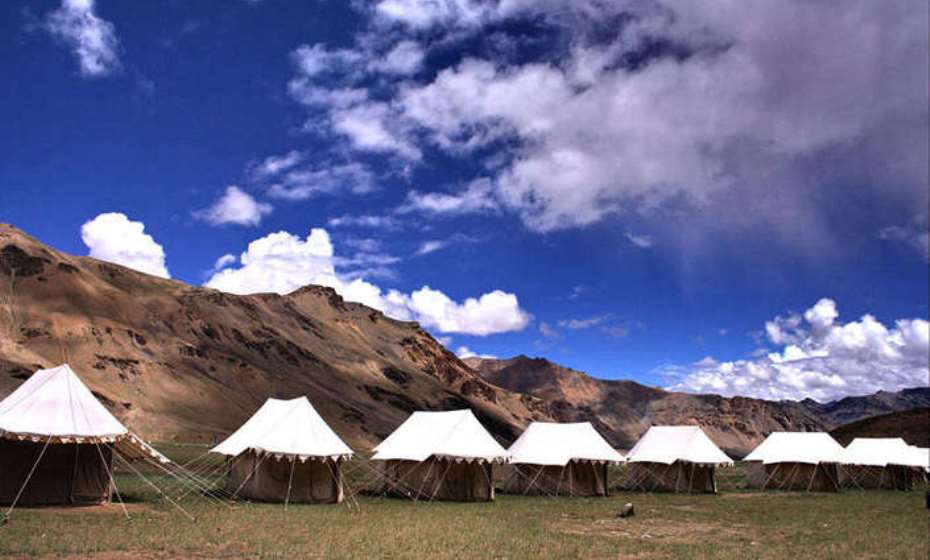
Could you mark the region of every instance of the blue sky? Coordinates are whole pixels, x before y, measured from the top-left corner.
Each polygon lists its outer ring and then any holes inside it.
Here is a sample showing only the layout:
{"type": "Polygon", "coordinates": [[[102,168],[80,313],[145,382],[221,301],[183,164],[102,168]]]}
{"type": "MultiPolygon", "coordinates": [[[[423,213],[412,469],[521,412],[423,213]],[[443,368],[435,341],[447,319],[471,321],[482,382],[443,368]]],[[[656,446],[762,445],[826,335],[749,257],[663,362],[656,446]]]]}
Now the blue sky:
{"type": "Polygon", "coordinates": [[[384,0],[372,3],[329,1],[132,2],[68,0],[0,4],[0,123],[0,217],[61,250],[113,260],[149,272],[236,292],[285,291],[308,282],[322,283],[400,318],[418,320],[454,351],[502,356],[539,355],[595,375],[691,390],[781,398],[830,398],[927,383],[928,249],[927,243],[928,165],[927,5],[924,1],[854,2],[844,14],[807,2],[560,1],[384,0]]]}

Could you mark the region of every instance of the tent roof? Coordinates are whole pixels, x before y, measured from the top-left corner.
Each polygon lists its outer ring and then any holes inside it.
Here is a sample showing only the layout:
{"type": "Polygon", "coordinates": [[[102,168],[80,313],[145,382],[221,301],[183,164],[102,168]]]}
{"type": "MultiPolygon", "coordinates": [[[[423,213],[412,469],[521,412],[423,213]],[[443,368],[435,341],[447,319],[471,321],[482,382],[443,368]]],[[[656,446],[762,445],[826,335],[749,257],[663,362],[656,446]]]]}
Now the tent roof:
{"type": "Polygon", "coordinates": [[[890,465],[915,466],[922,466],[908,444],[901,438],[855,438],[846,448],[842,455],[842,463],[851,465],[884,467],[890,465]]]}
{"type": "Polygon", "coordinates": [[[839,462],[844,448],[826,432],[773,432],[748,455],[744,459],[744,461],[760,461],[764,464],[785,463],[804,463],[808,464],[831,463],[839,462]]]}
{"type": "Polygon", "coordinates": [[[671,464],[677,461],[684,461],[698,464],[719,465],[732,465],[733,461],[715,445],[699,426],[654,426],[649,428],[627,455],[627,462],[652,462],[666,464],[671,464]]]}
{"type": "Polygon", "coordinates": [[[925,471],[930,471],[930,448],[923,448],[915,446],[909,446],[911,459],[913,466],[917,466],[922,467],[925,471]]]}
{"type": "Polygon", "coordinates": [[[38,370],[0,403],[0,436],[11,439],[64,443],[79,442],[114,443],[123,453],[132,457],[150,456],[167,463],[166,458],[129,431],[103,406],[66,363],[53,368],[38,370]]]}
{"type": "Polygon", "coordinates": [[[564,466],[573,460],[618,463],[624,460],[623,456],[609,445],[589,422],[575,423],[558,423],[532,422],[508,450],[512,463],[564,466]]]}
{"type": "Polygon", "coordinates": [[[231,456],[236,456],[248,450],[269,454],[294,456],[304,460],[312,457],[338,459],[350,457],[353,452],[329,426],[317,412],[306,397],[284,400],[270,398],[236,431],[214,448],[210,452],[231,456]]]}
{"type": "Polygon", "coordinates": [[[495,462],[505,462],[510,456],[485,429],[469,409],[441,412],[416,411],[386,439],[376,447],[373,459],[380,460],[402,460],[423,461],[431,457],[442,457],[468,461],[477,460],[495,462]]]}

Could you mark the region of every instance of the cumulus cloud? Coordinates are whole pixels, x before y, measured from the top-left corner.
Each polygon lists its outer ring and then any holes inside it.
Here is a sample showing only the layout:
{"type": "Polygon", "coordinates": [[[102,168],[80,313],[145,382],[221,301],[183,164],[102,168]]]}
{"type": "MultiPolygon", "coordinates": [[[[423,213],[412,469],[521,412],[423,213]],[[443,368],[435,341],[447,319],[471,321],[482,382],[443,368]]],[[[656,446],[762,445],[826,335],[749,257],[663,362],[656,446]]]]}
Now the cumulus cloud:
{"type": "Polygon", "coordinates": [[[869,394],[881,390],[894,391],[909,387],[926,386],[930,368],[930,323],[922,318],[900,319],[887,326],[871,315],[865,315],[858,320],[845,323],[837,322],[839,315],[834,301],[824,298],[802,314],[791,314],[786,318],[778,317],[766,325],[768,340],[782,349],[753,359],[724,361],[709,357],[693,365],[680,381],[668,389],[692,392],[710,392],[725,395],[739,395],[778,400],[811,398],[823,402],[851,395],[869,394]]]}
{"type": "Polygon", "coordinates": [[[221,197],[210,208],[195,212],[195,216],[213,225],[234,224],[248,226],[255,226],[259,224],[264,216],[270,214],[273,208],[270,204],[258,202],[254,197],[236,186],[229,186],[221,197]]]}
{"type": "Polygon", "coordinates": [[[205,285],[216,289],[239,294],[265,292],[288,293],[308,284],[331,286],[347,300],[361,303],[382,311],[389,316],[403,320],[416,320],[426,327],[442,333],[459,333],[481,336],[524,329],[531,321],[531,315],[521,308],[516,295],[496,289],[477,298],[469,297],[458,303],[441,291],[425,286],[408,294],[393,289],[384,290],[359,276],[336,270],[337,264],[361,264],[348,259],[336,257],[328,231],[315,227],[305,239],[283,231],[274,233],[252,241],[239,258],[239,266],[226,268],[214,274],[205,285]]]}
{"type": "Polygon", "coordinates": [[[118,42],[113,24],[98,17],[95,11],[94,0],[62,0],[61,6],[47,15],[44,24],[45,29],[54,37],[67,45],[78,59],[81,75],[88,77],[104,76],[119,68],[118,49],[118,42]]]}
{"type": "Polygon", "coordinates": [[[155,241],[152,236],[146,233],[144,223],[137,221],[131,221],[124,213],[102,213],[81,226],[81,234],[84,244],[88,247],[90,256],[98,259],[115,263],[149,274],[168,279],[170,276],[165,264],[165,253],[162,246],[155,241]]]}
{"type": "MultiPolygon", "coordinates": [[[[401,209],[440,215],[503,209],[517,214],[528,228],[542,232],[585,226],[608,218],[636,216],[663,227],[689,212],[694,226],[726,232],[766,227],[786,243],[811,244],[828,241],[837,225],[829,220],[829,185],[847,185],[894,208],[927,206],[928,109],[924,71],[928,63],[926,18],[913,18],[914,4],[905,0],[878,4],[865,0],[848,4],[841,15],[824,3],[758,0],[699,3],[665,0],[624,3],[599,0],[482,2],[475,0],[384,0],[366,8],[376,31],[389,27],[392,39],[420,40],[426,35],[460,46],[470,30],[522,18],[544,23],[562,40],[518,58],[492,48],[467,54],[432,74],[368,85],[358,79],[359,63],[333,73],[332,97],[310,78],[326,68],[339,68],[348,55],[338,50],[316,49],[309,65],[299,67],[294,81],[312,89],[312,94],[294,97],[315,111],[313,119],[355,151],[387,155],[419,166],[427,149],[483,164],[471,179],[443,192],[412,192],[401,209]]],[[[653,239],[631,233],[627,239],[637,247],[647,247],[653,239]]]]}

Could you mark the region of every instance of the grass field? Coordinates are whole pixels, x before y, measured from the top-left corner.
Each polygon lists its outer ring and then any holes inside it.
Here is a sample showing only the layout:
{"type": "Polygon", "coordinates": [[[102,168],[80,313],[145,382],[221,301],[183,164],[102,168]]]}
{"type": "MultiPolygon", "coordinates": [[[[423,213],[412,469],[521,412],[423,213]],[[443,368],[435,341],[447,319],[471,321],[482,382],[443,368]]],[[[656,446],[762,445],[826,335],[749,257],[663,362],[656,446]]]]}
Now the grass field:
{"type": "MultiPolygon", "coordinates": [[[[133,518],[126,521],[118,505],[84,508],[18,509],[0,533],[0,554],[12,556],[78,557],[96,553],[104,558],[291,557],[498,558],[552,557],[619,558],[928,558],[928,518],[923,492],[851,491],[839,494],[763,493],[742,490],[740,468],[724,469],[719,477],[720,496],[616,493],[606,499],[531,497],[499,495],[495,502],[475,504],[412,502],[390,498],[358,497],[359,507],[299,505],[239,504],[232,509],[197,498],[183,504],[198,520],[192,523],[133,477],[120,474],[120,485],[133,518]],[[615,517],[624,502],[633,502],[637,515],[626,520],[615,517]]],[[[199,453],[199,448],[169,448],[170,455],[182,458],[199,453]]]]}

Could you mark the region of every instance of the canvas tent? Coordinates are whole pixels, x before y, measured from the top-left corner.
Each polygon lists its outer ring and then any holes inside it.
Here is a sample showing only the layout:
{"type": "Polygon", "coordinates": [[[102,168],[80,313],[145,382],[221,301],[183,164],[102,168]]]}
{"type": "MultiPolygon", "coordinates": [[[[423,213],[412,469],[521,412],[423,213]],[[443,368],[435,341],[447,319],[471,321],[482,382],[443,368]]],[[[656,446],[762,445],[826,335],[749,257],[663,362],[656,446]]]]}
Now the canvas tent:
{"type": "Polygon", "coordinates": [[[663,491],[698,493],[716,493],[716,483],[714,473],[717,466],[732,465],[733,461],[715,445],[699,426],[654,426],[649,428],[627,455],[628,468],[623,482],[624,488],[628,490],[663,491]]]}
{"type": "Polygon", "coordinates": [[[507,462],[508,454],[485,429],[469,409],[443,412],[415,412],[388,437],[375,448],[374,460],[384,461],[385,491],[415,499],[462,501],[490,501],[494,499],[493,464],[507,462]]]}
{"type": "Polygon", "coordinates": [[[902,438],[856,438],[846,447],[841,456],[841,483],[850,487],[864,489],[888,489],[909,490],[921,479],[920,472],[924,467],[924,460],[902,438]]]}
{"type": "Polygon", "coordinates": [[[228,457],[226,490],[236,496],[259,501],[313,503],[340,503],[344,497],[341,464],[352,456],[353,452],[325,422],[305,396],[289,400],[267,399],[263,406],[235,432],[210,451],[228,457]]]}
{"type": "Polygon", "coordinates": [[[743,460],[749,463],[746,470],[747,485],[751,488],[817,491],[836,491],[840,489],[837,465],[844,448],[828,434],[821,432],[773,432],[743,460]]]}
{"type": "Polygon", "coordinates": [[[0,403],[0,504],[9,505],[11,511],[14,505],[68,505],[97,504],[109,501],[113,487],[112,470],[114,455],[128,460],[145,459],[161,464],[170,463],[167,459],[129,431],[99,402],[68,365],[38,370],[0,403]]]}
{"type": "Polygon", "coordinates": [[[510,463],[505,466],[504,491],[513,493],[582,496],[608,496],[607,465],[623,462],[623,456],[610,446],[589,422],[575,423],[558,423],[532,422],[508,450],[511,456],[510,463]]]}

